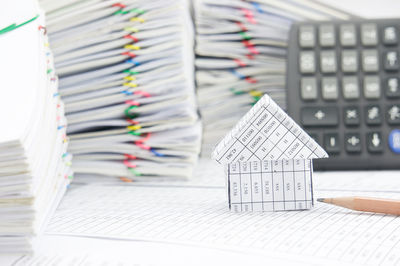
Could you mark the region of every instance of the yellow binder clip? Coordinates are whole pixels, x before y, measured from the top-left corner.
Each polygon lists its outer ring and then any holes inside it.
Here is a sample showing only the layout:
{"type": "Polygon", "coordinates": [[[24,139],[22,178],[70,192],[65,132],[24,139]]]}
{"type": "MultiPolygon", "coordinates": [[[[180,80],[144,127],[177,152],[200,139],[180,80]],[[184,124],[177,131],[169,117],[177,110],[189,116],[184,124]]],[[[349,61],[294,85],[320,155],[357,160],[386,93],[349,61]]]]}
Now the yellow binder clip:
{"type": "Polygon", "coordinates": [[[133,81],[137,80],[136,79],[136,77],[132,76],[128,76],[124,77],[124,80],[133,81]]]}
{"type": "Polygon", "coordinates": [[[130,125],[132,126],[127,126],[127,129],[130,130],[135,131],[141,129],[141,125],[130,125]]]}
{"type": "Polygon", "coordinates": [[[134,17],[129,20],[132,22],[137,22],[135,21],[142,23],[146,21],[142,18],[138,17],[134,17]]]}
{"type": "Polygon", "coordinates": [[[127,82],[122,84],[124,85],[122,86],[128,86],[129,87],[136,88],[137,87],[137,83],[127,82]]]}
{"type": "Polygon", "coordinates": [[[140,50],[140,46],[129,44],[124,46],[125,49],[136,50],[140,50]]]}

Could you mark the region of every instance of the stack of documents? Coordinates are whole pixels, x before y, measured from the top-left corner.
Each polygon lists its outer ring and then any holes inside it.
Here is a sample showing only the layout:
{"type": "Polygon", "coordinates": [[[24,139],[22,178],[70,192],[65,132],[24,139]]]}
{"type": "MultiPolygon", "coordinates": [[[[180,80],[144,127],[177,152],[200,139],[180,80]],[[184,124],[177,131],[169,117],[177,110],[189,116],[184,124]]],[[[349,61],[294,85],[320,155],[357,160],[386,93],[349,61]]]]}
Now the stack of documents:
{"type": "Polygon", "coordinates": [[[79,1],[75,0],[53,1],[44,0],[40,2],[47,12],[49,34],[55,56],[56,67],[60,78],[60,93],[65,103],[66,113],[69,123],[68,132],[71,142],[69,151],[74,155],[73,167],[79,181],[95,177],[105,180],[112,176],[127,182],[152,178],[186,178],[190,177],[200,149],[201,137],[201,128],[198,117],[194,92],[193,27],[190,19],[188,3],[184,0],[167,0],[147,1],[143,0],[109,1],[79,1]]]}
{"type": "Polygon", "coordinates": [[[196,42],[196,78],[198,89],[198,100],[204,128],[204,134],[202,151],[203,155],[208,156],[214,146],[250,108],[265,92],[284,109],[286,104],[285,93],[285,62],[288,33],[292,22],[308,19],[318,20],[337,19],[349,19],[350,15],[310,0],[298,0],[290,1],[268,0],[247,1],[231,0],[195,0],[196,42]]]}
{"type": "Polygon", "coordinates": [[[28,1],[11,1],[0,10],[0,56],[1,60],[0,69],[1,76],[0,117],[1,130],[0,137],[0,253],[26,253],[32,250],[32,240],[34,236],[42,231],[44,226],[61,199],[72,176],[69,168],[71,156],[66,153],[68,141],[66,137],[66,120],[64,116],[64,107],[57,92],[58,82],[46,33],[44,14],[38,7],[37,2],[28,1]]]}

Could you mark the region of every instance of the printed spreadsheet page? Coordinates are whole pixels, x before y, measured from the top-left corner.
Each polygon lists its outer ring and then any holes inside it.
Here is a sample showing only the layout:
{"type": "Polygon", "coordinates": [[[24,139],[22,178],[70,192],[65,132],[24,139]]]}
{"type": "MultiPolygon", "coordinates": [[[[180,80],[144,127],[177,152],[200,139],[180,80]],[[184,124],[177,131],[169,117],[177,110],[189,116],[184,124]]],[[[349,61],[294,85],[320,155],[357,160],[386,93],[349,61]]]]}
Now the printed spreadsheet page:
{"type": "Polygon", "coordinates": [[[322,158],[327,156],[325,151],[309,136],[268,96],[264,95],[257,103],[238,123],[231,132],[229,132],[221,142],[217,146],[214,151],[213,156],[217,162],[222,163],[253,161],[292,159],[301,159],[322,158]]]}
{"type": "MultiPolygon", "coordinates": [[[[227,210],[226,201],[225,175],[220,166],[211,160],[202,159],[196,168],[194,178],[187,182],[172,181],[139,183],[134,186],[122,187],[116,186],[114,181],[103,183],[104,186],[83,186],[73,185],[52,221],[47,234],[37,239],[38,246],[37,253],[33,256],[12,256],[8,258],[0,258],[0,265],[52,265],[56,261],[58,265],[75,265],[80,263],[84,265],[136,265],[163,264],[186,265],[193,254],[203,254],[205,258],[193,260],[192,265],[246,265],[284,264],[290,265],[340,265],[371,264],[394,265],[399,264],[399,219],[389,216],[358,213],[316,202],[315,208],[310,211],[298,211],[267,213],[235,213],[227,210]],[[153,250],[157,250],[159,256],[155,258],[153,250]]],[[[400,198],[400,182],[397,171],[370,171],[367,176],[362,170],[352,172],[314,172],[315,197],[357,195],[369,195],[400,198]]]]}
{"type": "MultiPolygon", "coordinates": [[[[313,262],[334,263],[350,263],[374,265],[400,263],[400,218],[384,215],[360,213],[317,202],[313,210],[265,213],[233,213],[226,208],[225,188],[221,187],[206,187],[190,186],[186,187],[168,186],[130,186],[126,187],[116,186],[83,186],[74,188],[66,197],[47,228],[47,234],[81,236],[174,243],[261,254],[272,253],[282,258],[313,262]]],[[[354,191],[339,191],[317,192],[317,196],[334,196],[355,195],[354,191]]],[[[376,193],[358,192],[358,195],[363,195],[400,198],[400,193],[374,192],[376,193]]]]}
{"type": "Polygon", "coordinates": [[[262,161],[240,162],[233,163],[228,165],[228,184],[229,206],[234,212],[249,211],[266,211],[299,210],[310,209],[313,205],[312,172],[312,160],[297,159],[297,160],[262,161]]]}

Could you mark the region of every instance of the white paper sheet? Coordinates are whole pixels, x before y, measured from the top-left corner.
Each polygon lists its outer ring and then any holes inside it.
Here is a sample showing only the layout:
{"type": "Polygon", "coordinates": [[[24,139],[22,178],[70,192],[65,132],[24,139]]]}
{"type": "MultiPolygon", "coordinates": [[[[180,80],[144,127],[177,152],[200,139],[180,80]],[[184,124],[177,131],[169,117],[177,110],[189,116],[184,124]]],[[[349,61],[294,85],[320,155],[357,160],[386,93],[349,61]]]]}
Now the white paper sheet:
{"type": "Polygon", "coordinates": [[[282,161],[263,161],[241,162],[233,163],[228,165],[228,182],[229,208],[236,212],[247,211],[268,211],[299,210],[310,209],[313,205],[312,176],[312,160],[284,160],[282,161]]]}
{"type": "MultiPolygon", "coordinates": [[[[129,241],[110,239],[100,239],[80,237],[62,236],[45,236],[40,239],[40,244],[35,255],[29,256],[0,256],[0,265],[27,266],[52,266],[91,265],[95,266],[100,265],[104,266],[145,265],[222,265],[265,265],[265,262],[276,264],[282,263],[282,259],[270,253],[266,254],[261,254],[237,252],[229,250],[207,248],[195,246],[188,246],[166,243],[159,243],[143,241],[129,241]]],[[[298,260],[285,259],[285,265],[308,265],[298,260]]]]}
{"type": "MultiPolygon", "coordinates": [[[[300,211],[265,213],[233,213],[226,209],[225,192],[223,188],[181,187],[152,187],[82,186],[74,189],[67,195],[46,231],[50,234],[63,235],[91,236],[95,237],[175,243],[261,254],[272,252],[277,256],[320,264],[349,263],[376,265],[380,263],[392,263],[400,260],[400,218],[382,215],[355,212],[321,203],[317,203],[312,211],[300,211]]],[[[337,191],[317,192],[317,196],[326,196],[363,195],[400,198],[400,193],[369,193],[337,191]]]]}
{"type": "Polygon", "coordinates": [[[217,146],[212,155],[215,160],[220,163],[230,163],[238,161],[242,162],[246,161],[306,159],[328,158],[327,153],[267,95],[264,95],[224,138],[217,146]]]}

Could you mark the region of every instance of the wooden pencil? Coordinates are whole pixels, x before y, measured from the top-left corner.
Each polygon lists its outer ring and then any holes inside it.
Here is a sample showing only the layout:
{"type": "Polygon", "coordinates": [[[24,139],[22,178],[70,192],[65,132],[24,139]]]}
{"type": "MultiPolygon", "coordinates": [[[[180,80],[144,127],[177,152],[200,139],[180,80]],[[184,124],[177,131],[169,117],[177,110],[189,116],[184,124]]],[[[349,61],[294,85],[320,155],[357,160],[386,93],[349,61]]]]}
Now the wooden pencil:
{"type": "Polygon", "coordinates": [[[340,197],[336,198],[321,198],[317,199],[317,201],[335,205],[343,207],[348,209],[365,212],[381,213],[386,214],[396,215],[400,215],[400,200],[386,199],[375,198],[365,197],[340,197]]]}

